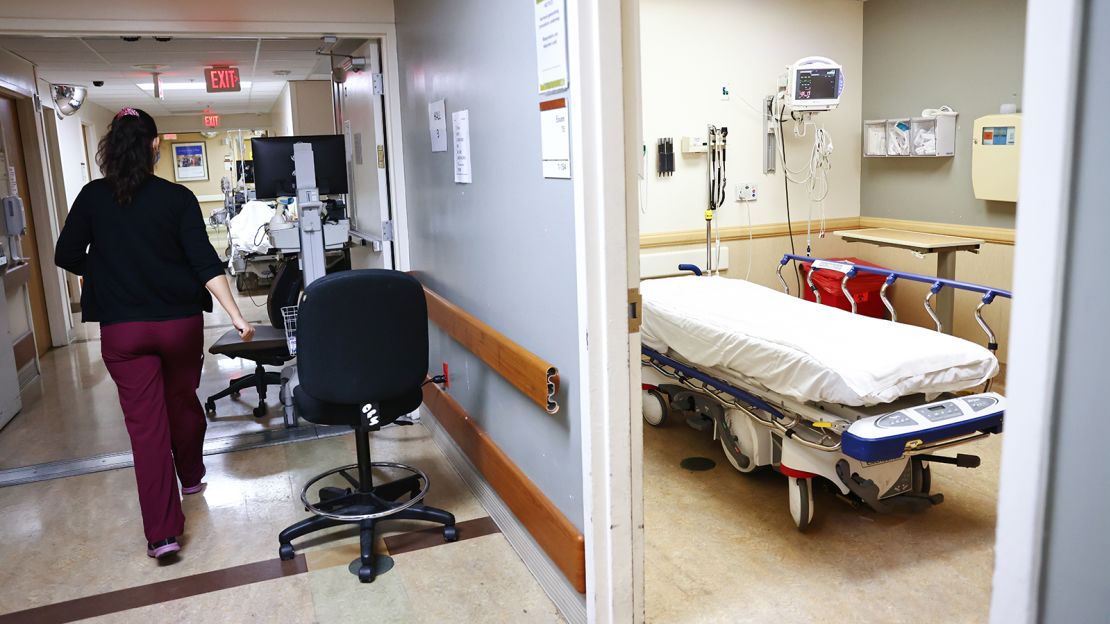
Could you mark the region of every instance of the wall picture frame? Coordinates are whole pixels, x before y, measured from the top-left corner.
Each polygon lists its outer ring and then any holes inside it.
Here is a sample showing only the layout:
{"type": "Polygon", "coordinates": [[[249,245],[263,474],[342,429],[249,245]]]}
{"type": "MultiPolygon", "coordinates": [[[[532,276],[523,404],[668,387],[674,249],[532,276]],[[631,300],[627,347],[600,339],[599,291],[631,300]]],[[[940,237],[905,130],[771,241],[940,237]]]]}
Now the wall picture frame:
{"type": "Polygon", "coordinates": [[[173,169],[176,182],[205,181],[209,180],[206,146],[205,142],[182,142],[171,144],[171,154],[173,161],[173,169]]]}

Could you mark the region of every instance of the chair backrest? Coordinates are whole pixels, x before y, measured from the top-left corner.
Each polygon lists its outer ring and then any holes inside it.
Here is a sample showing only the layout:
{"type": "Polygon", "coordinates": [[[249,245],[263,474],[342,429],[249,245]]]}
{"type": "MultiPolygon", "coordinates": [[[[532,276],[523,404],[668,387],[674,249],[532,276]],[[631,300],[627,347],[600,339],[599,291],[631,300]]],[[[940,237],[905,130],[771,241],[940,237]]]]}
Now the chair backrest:
{"type": "Polygon", "coordinates": [[[420,388],[428,373],[428,321],[426,301],[422,286],[416,279],[404,273],[390,270],[369,269],[346,271],[329,275],[314,282],[307,288],[298,312],[297,327],[298,378],[302,389],[317,400],[339,404],[363,404],[402,396],[420,388]]]}

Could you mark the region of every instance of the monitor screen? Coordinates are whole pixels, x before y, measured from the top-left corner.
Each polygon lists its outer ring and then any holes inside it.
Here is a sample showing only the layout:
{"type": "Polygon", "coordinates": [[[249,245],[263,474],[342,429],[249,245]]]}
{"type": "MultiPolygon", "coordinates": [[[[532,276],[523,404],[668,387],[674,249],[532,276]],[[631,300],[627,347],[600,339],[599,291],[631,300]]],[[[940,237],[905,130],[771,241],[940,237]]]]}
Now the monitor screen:
{"type": "Polygon", "coordinates": [[[838,94],[840,78],[840,70],[835,68],[822,68],[818,69],[797,69],[796,74],[794,99],[798,101],[815,100],[834,100],[838,98],[838,94]]]}
{"type": "Polygon", "coordinates": [[[236,163],[236,179],[242,179],[244,183],[249,184],[254,183],[254,177],[253,160],[238,160],[236,163]]]}
{"type": "Polygon", "coordinates": [[[259,199],[270,199],[285,195],[291,196],[296,194],[296,179],[294,174],[293,147],[295,143],[311,143],[313,151],[317,189],[321,195],[344,194],[348,192],[346,151],[344,135],[315,135],[304,136],[256,138],[252,140],[254,175],[256,194],[259,199]]]}

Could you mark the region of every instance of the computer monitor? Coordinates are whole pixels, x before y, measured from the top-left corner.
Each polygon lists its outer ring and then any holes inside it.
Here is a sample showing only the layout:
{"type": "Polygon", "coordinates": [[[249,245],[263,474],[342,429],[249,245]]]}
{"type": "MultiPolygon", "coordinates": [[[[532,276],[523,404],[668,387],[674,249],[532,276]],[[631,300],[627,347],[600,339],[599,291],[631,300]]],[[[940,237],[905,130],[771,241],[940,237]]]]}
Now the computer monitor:
{"type": "Polygon", "coordinates": [[[256,138],[252,140],[254,175],[256,194],[259,199],[272,199],[279,196],[296,194],[296,179],[294,174],[293,147],[295,143],[308,143],[312,145],[315,166],[316,186],[320,195],[346,194],[348,190],[345,140],[343,135],[315,135],[311,136],[300,136],[256,138]]]}
{"type": "Polygon", "coordinates": [[[238,160],[236,163],[236,179],[242,179],[244,183],[249,184],[254,183],[254,175],[253,160],[238,160]]]}

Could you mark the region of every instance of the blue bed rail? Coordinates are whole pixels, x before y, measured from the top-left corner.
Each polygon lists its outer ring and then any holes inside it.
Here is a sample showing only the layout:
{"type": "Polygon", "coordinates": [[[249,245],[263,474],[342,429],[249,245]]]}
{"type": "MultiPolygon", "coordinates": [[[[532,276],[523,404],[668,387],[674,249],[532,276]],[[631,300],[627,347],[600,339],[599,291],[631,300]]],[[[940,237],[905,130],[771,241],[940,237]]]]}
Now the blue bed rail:
{"type": "MultiPolygon", "coordinates": [[[[835,261],[836,264],[849,265],[852,277],[858,272],[887,276],[887,283],[892,284],[898,279],[902,279],[930,284],[932,293],[938,292],[944,287],[980,293],[984,295],[983,300],[989,304],[997,295],[1012,300],[1012,292],[1005,290],[957,280],[952,280],[883,268],[856,264],[845,261],[835,261]]],[[[792,260],[811,263],[820,262],[820,259],[794,254],[785,254],[780,261],[780,267],[787,264],[792,260]]]]}
{"type": "Polygon", "coordinates": [[[892,321],[897,321],[897,315],[893,305],[887,297],[887,289],[899,279],[929,284],[930,288],[924,300],[924,307],[934,323],[938,332],[943,330],[942,323],[932,304],[933,299],[944,287],[983,294],[980,302],[976,308],[974,314],[976,321],[987,337],[987,348],[994,353],[998,348],[997,337],[982,316],[983,307],[992,304],[997,297],[1012,299],[1012,292],[978,284],[923,275],[890,269],[857,264],[845,261],[830,261],[794,254],[784,254],[777,269],[777,274],[784,291],[789,294],[789,287],[782,275],[782,268],[791,261],[810,262],[812,267],[807,276],[807,283],[814,295],[817,302],[821,302],[820,290],[813,284],[813,274],[819,270],[832,270],[843,274],[841,289],[845,297],[850,302],[852,314],[856,313],[856,301],[849,291],[848,283],[851,278],[861,272],[884,276],[886,280],[880,290],[880,298],[890,315],[892,321]]]}

